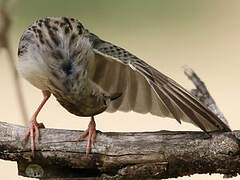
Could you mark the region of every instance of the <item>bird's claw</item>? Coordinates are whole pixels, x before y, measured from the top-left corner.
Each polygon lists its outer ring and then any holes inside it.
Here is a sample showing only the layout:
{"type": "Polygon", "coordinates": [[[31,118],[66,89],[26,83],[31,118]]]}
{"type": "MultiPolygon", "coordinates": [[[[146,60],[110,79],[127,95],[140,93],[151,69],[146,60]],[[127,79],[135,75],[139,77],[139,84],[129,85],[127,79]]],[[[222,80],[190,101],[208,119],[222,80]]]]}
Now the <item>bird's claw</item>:
{"type": "Polygon", "coordinates": [[[45,128],[44,124],[42,123],[38,123],[35,119],[33,120],[32,120],[29,127],[27,132],[26,133],[24,137],[24,141],[25,140],[30,136],[31,140],[31,147],[32,153],[34,153],[35,147],[35,143],[34,138],[35,140],[34,132],[35,132],[38,139],[39,141],[40,137],[40,133],[39,129],[41,128],[45,128]]]}

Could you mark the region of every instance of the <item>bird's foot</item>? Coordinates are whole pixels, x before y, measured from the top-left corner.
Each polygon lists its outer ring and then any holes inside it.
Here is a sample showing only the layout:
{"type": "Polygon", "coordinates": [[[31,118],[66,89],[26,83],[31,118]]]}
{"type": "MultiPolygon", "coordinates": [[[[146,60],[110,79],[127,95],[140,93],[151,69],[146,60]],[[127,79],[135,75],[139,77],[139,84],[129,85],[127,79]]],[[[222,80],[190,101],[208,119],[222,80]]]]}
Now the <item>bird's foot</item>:
{"type": "Polygon", "coordinates": [[[31,140],[31,147],[32,153],[34,153],[35,147],[35,140],[34,142],[35,137],[34,132],[35,132],[38,139],[40,139],[40,133],[39,129],[41,128],[45,128],[44,124],[43,123],[39,123],[35,120],[37,119],[32,119],[34,120],[31,120],[28,130],[24,137],[24,141],[25,140],[30,136],[31,140]]]}
{"type": "Polygon", "coordinates": [[[96,124],[93,117],[91,117],[91,120],[89,124],[87,129],[80,135],[77,141],[82,141],[84,137],[85,138],[87,136],[88,136],[88,140],[86,150],[86,154],[89,154],[91,150],[91,145],[95,143],[96,137],[96,124]]]}

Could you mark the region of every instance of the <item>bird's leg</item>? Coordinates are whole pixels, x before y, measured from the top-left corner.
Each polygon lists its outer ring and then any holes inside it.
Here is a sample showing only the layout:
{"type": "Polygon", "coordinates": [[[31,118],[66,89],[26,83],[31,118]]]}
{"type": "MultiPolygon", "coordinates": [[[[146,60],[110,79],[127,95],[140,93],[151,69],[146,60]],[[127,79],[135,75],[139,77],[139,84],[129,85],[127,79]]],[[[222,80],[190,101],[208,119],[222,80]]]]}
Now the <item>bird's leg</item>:
{"type": "Polygon", "coordinates": [[[36,119],[38,115],[42,108],[49,98],[51,94],[50,93],[49,91],[42,91],[44,99],[43,97],[43,99],[40,105],[39,105],[37,109],[33,115],[30,121],[29,129],[28,130],[24,137],[24,139],[27,139],[29,135],[31,139],[31,148],[32,152],[34,152],[35,146],[34,137],[35,139],[34,132],[35,130],[36,135],[38,138],[39,140],[40,136],[39,128],[45,128],[44,124],[42,123],[38,123],[36,119]]]}
{"type": "Polygon", "coordinates": [[[95,143],[96,137],[96,124],[93,116],[92,116],[87,129],[79,136],[78,141],[80,141],[88,135],[88,140],[86,150],[86,154],[89,154],[91,149],[91,145],[95,143]]]}

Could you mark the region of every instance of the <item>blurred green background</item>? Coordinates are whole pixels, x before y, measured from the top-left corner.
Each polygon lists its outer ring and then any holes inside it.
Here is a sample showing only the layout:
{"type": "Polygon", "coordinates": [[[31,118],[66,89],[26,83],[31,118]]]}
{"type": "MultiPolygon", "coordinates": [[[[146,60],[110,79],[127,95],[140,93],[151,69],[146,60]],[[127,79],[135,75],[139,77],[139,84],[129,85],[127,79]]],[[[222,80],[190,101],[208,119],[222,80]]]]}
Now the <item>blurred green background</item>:
{"type": "MultiPolygon", "coordinates": [[[[192,84],[183,74],[182,66],[187,65],[194,69],[206,84],[220,108],[227,118],[232,129],[239,129],[240,125],[238,119],[240,93],[239,73],[240,60],[240,1],[228,0],[153,0],[149,1],[143,0],[123,0],[119,1],[105,0],[94,0],[90,1],[76,0],[43,0],[39,1],[29,0],[14,0],[8,2],[13,16],[13,25],[11,31],[11,42],[16,58],[18,42],[24,30],[36,19],[48,16],[64,16],[77,18],[92,32],[104,39],[122,47],[128,50],[174,79],[188,89],[194,88],[192,84]]],[[[190,124],[179,125],[175,120],[148,115],[141,115],[134,113],[124,113],[118,112],[114,114],[104,113],[96,117],[97,129],[104,131],[153,131],[165,129],[170,130],[200,130],[190,124]]],[[[1,69],[0,84],[1,89],[0,98],[0,107],[1,121],[18,124],[22,124],[21,115],[19,110],[11,74],[5,52],[0,50],[0,65],[1,69]]],[[[86,129],[89,119],[74,116],[61,107],[52,97],[40,114],[37,120],[43,121],[46,127],[53,128],[78,129],[86,129]]],[[[29,118],[41,100],[41,92],[26,82],[22,80],[29,118]]],[[[0,177],[11,180],[28,178],[18,177],[16,163],[0,160],[0,177]]],[[[219,175],[193,175],[195,176],[178,178],[178,180],[189,179],[207,179],[211,180],[223,178],[219,175]]]]}

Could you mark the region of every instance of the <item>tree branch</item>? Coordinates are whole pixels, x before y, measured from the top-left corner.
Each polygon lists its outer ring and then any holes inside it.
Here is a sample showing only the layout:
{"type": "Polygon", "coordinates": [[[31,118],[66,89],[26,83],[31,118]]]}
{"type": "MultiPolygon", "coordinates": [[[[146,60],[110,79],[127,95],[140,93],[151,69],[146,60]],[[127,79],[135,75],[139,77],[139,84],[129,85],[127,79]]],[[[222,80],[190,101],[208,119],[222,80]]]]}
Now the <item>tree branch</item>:
{"type": "Polygon", "coordinates": [[[129,179],[133,178],[137,179],[154,178],[166,178],[183,176],[198,173],[216,173],[232,175],[237,175],[240,171],[240,163],[239,159],[240,151],[240,131],[228,132],[215,132],[211,133],[212,137],[208,138],[203,132],[174,132],[168,131],[135,133],[104,133],[98,132],[95,146],[92,149],[92,154],[87,156],[85,153],[86,141],[75,143],[81,131],[53,129],[41,129],[41,138],[40,143],[36,142],[36,151],[33,158],[31,151],[29,142],[24,142],[23,137],[27,130],[26,127],[9,124],[0,122],[0,158],[6,160],[17,161],[18,165],[19,175],[30,177],[37,177],[41,179],[48,178],[81,178],[88,177],[114,179],[129,179]]]}

